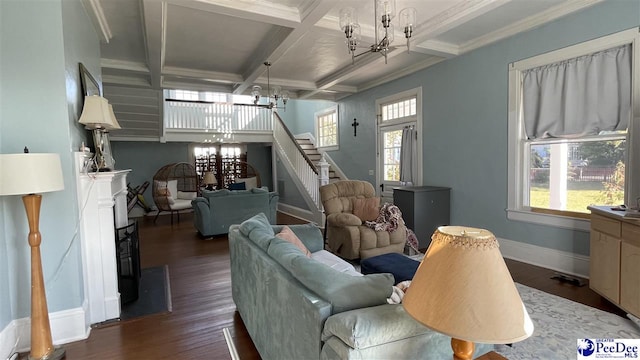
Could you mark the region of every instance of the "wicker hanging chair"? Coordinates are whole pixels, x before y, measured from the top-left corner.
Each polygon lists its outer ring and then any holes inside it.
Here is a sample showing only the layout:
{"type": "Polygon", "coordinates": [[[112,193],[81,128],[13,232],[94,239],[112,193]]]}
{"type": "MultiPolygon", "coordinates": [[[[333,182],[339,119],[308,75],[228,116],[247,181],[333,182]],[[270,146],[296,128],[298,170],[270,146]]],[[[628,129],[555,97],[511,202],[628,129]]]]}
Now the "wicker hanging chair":
{"type": "Polygon", "coordinates": [[[158,209],[158,213],[155,218],[154,223],[161,211],[167,211],[171,212],[171,221],[173,224],[173,213],[177,212],[179,222],[179,210],[191,208],[191,199],[196,197],[199,191],[199,182],[195,167],[188,163],[183,162],[169,164],[164,166],[157,171],[153,178],[152,192],[154,201],[158,209]]]}

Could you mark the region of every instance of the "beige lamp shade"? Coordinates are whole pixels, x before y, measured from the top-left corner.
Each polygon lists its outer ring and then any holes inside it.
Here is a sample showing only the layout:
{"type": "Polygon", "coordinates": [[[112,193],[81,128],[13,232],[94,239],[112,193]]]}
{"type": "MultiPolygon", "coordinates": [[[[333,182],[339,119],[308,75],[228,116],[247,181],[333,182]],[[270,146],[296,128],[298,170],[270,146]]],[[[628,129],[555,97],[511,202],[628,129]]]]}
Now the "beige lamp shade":
{"type": "Polygon", "coordinates": [[[213,173],[214,172],[208,171],[206,173],[205,171],[203,182],[208,185],[216,185],[217,183],[217,181],[213,173]]]}
{"type": "Polygon", "coordinates": [[[16,195],[35,194],[63,190],[64,184],[60,159],[59,154],[39,153],[23,153],[19,154],[0,154],[0,195],[16,195]]]}
{"type": "Polygon", "coordinates": [[[79,122],[85,125],[87,129],[101,129],[112,130],[121,128],[115,117],[112,107],[105,98],[95,95],[85,97],[83,109],[79,122]]]}
{"type": "Polygon", "coordinates": [[[457,339],[480,343],[499,344],[513,343],[528,338],[533,332],[533,325],[500,252],[498,242],[493,234],[487,230],[460,226],[445,226],[438,228],[432,237],[432,241],[422,262],[419,267],[403,300],[404,309],[420,323],[433,330],[457,339]]]}

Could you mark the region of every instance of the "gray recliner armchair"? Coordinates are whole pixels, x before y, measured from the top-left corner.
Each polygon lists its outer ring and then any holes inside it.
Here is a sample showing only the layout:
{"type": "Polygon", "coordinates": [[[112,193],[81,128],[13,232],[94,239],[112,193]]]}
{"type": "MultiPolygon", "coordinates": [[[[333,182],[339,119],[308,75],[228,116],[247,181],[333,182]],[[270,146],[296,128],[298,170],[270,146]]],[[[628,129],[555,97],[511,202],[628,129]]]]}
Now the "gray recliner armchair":
{"type": "Polygon", "coordinates": [[[376,196],[373,186],[369,182],[357,180],[346,180],[333,183],[320,187],[320,195],[326,217],[326,232],[327,244],[331,251],[346,259],[362,259],[391,252],[402,253],[406,240],[406,228],[404,224],[399,224],[397,230],[392,232],[382,231],[376,231],[364,225],[363,221],[353,213],[354,205],[354,199],[371,198],[376,196]]]}

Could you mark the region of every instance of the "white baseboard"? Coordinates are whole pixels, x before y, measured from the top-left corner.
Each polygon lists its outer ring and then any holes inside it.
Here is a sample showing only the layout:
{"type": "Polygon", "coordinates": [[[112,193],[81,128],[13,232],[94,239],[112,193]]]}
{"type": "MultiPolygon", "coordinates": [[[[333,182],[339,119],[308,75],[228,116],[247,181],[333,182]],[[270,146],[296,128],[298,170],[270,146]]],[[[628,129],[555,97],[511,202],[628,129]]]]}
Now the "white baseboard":
{"type": "Polygon", "coordinates": [[[578,276],[585,278],[589,278],[589,257],[559,250],[552,249],[510,240],[499,238],[500,249],[503,257],[538,266],[550,269],[567,274],[578,276]]]}
{"type": "MultiPolygon", "coordinates": [[[[85,339],[90,335],[90,327],[85,326],[85,311],[81,308],[65,310],[49,314],[53,345],[59,345],[85,339]]],[[[0,359],[6,359],[10,357],[13,352],[27,352],[30,348],[30,317],[15,319],[0,332],[0,359]]]]}
{"type": "Polygon", "coordinates": [[[278,211],[279,211],[287,215],[295,217],[304,220],[314,223],[322,227],[325,224],[317,224],[317,220],[314,215],[310,210],[300,208],[290,205],[282,203],[278,203],[278,211]]]}

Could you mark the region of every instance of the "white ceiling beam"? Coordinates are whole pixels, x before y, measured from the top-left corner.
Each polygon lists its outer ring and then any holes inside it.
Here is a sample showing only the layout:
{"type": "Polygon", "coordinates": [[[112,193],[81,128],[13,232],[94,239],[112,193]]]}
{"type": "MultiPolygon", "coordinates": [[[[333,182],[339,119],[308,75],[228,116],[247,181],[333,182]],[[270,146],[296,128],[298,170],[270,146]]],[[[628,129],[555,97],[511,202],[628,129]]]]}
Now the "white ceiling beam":
{"type": "Polygon", "coordinates": [[[104,69],[110,69],[121,70],[140,73],[144,73],[149,74],[149,69],[146,64],[138,62],[101,58],[101,67],[104,69]]]}
{"type": "Polygon", "coordinates": [[[166,24],[167,20],[167,5],[165,1],[149,0],[142,0],[141,5],[141,9],[144,37],[148,66],[150,70],[151,78],[151,87],[160,89],[162,81],[162,70],[165,60],[165,54],[166,34],[167,28],[166,24]]]}
{"type": "Polygon", "coordinates": [[[102,7],[98,0],[82,0],[82,3],[87,13],[91,19],[93,23],[96,30],[98,36],[103,43],[108,43],[112,37],[112,33],[110,27],[106,18],[102,7]]]}
{"type": "Polygon", "coordinates": [[[163,81],[162,87],[166,89],[177,89],[198,91],[215,92],[226,93],[230,93],[232,87],[228,85],[217,84],[213,83],[209,84],[196,83],[185,81],[176,81],[167,79],[163,81]]]}
{"type": "Polygon", "coordinates": [[[412,44],[410,51],[424,54],[437,56],[445,58],[452,58],[460,54],[460,49],[457,45],[449,43],[433,40],[428,40],[418,44],[412,44]]]}
{"type": "Polygon", "coordinates": [[[151,88],[150,82],[146,79],[138,77],[127,76],[107,75],[103,75],[102,78],[103,86],[104,84],[117,85],[130,86],[146,88],[151,88]]]}
{"type": "Polygon", "coordinates": [[[163,76],[177,76],[195,79],[213,81],[221,83],[228,83],[233,84],[242,81],[242,76],[238,74],[231,73],[227,73],[212,71],[198,70],[186,68],[168,66],[163,67],[163,76]]]}
{"type": "Polygon", "coordinates": [[[338,0],[313,0],[304,10],[305,15],[289,34],[274,48],[268,56],[264,56],[264,49],[258,49],[258,53],[250,57],[255,60],[249,66],[245,72],[244,77],[244,81],[238,85],[234,92],[236,94],[242,93],[266,70],[262,62],[267,61],[274,63],[281,57],[297,42],[301,40],[307,32],[311,31],[316,23],[330,11],[336,4],[338,0]]]}
{"type": "Polygon", "coordinates": [[[231,16],[242,19],[261,22],[286,27],[295,27],[300,21],[300,14],[297,8],[285,6],[260,0],[165,0],[168,4],[192,9],[202,11],[231,16]]]}
{"type": "Polygon", "coordinates": [[[548,9],[540,13],[516,22],[487,34],[474,39],[460,46],[462,53],[470,51],[500,40],[531,29],[587,7],[590,7],[604,0],[571,0],[548,9]]]}
{"type": "Polygon", "coordinates": [[[419,44],[435,37],[462,24],[485,14],[492,10],[513,0],[468,0],[456,4],[445,11],[420,24],[414,32],[414,36],[410,39],[411,43],[415,43],[419,44]]]}

